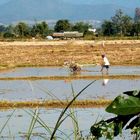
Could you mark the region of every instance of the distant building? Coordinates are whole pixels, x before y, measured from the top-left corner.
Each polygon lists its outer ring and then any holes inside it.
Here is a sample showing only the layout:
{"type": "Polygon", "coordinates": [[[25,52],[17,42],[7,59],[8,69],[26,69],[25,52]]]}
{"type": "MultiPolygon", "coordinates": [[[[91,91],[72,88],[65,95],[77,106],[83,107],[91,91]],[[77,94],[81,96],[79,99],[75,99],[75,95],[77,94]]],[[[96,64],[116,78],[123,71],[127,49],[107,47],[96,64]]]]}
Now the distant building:
{"type": "Polygon", "coordinates": [[[47,36],[46,39],[49,40],[53,40],[53,37],[51,36],[47,36]]]}
{"type": "Polygon", "coordinates": [[[83,37],[83,33],[79,33],[78,31],[70,31],[68,32],[64,32],[64,37],[67,38],[79,38],[83,37]]]}
{"type": "Polygon", "coordinates": [[[96,31],[96,29],[94,28],[89,28],[88,31],[95,33],[96,31]]]}
{"type": "Polygon", "coordinates": [[[56,32],[55,34],[54,32],[52,36],[55,38],[67,39],[72,38],[82,38],[83,37],[83,33],[79,33],[78,31],[66,31],[68,32],[58,33],[56,32]]]}
{"type": "Polygon", "coordinates": [[[53,35],[53,38],[64,38],[64,33],[55,32],[57,33],[53,33],[52,37],[53,35]]]}

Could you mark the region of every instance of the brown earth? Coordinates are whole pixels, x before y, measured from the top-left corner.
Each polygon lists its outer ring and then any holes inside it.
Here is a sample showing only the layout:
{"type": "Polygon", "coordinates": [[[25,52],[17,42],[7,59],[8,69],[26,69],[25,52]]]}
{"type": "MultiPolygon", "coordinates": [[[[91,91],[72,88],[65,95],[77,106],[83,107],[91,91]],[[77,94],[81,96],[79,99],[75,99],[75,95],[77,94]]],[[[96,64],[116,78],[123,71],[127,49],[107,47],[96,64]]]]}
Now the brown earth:
{"type": "Polygon", "coordinates": [[[63,40],[65,41],[50,41],[38,42],[34,41],[26,42],[0,42],[0,63],[1,69],[5,67],[34,66],[61,66],[63,65],[65,60],[68,61],[75,61],[80,64],[100,64],[101,62],[101,54],[105,53],[110,61],[111,65],[140,65],[140,40],[120,40],[108,41],[104,41],[105,45],[104,47],[103,45],[103,41],[94,41],[72,40],[67,40],[69,41],[63,40]]]}
{"type": "MultiPolygon", "coordinates": [[[[35,108],[39,107],[48,108],[63,108],[67,106],[69,102],[70,101],[66,101],[50,100],[50,101],[48,100],[44,102],[45,101],[6,101],[2,100],[4,101],[0,101],[0,110],[3,109],[24,108],[35,108]]],[[[72,103],[70,107],[79,108],[85,108],[100,107],[104,107],[110,104],[113,101],[106,99],[101,99],[103,98],[96,100],[77,100],[72,103]]]]}
{"type": "MultiPolygon", "coordinates": [[[[23,41],[17,42],[0,42],[0,69],[19,67],[32,66],[63,66],[65,61],[75,61],[81,65],[86,64],[95,64],[99,65],[101,62],[101,54],[105,53],[110,61],[111,65],[140,65],[140,40],[124,40],[104,41],[105,45],[103,47],[103,41],[95,41],[69,40],[67,41],[50,41],[38,42],[34,41],[22,42],[23,41]]],[[[56,102],[52,101],[43,103],[39,102],[22,102],[0,101],[0,108],[4,108],[15,107],[13,108],[21,107],[64,107],[68,104],[65,102],[60,106],[60,102],[56,102]]],[[[28,77],[4,78],[0,78],[0,80],[24,80],[31,79],[29,80],[47,79],[56,80],[65,79],[69,80],[81,78],[84,79],[99,79],[104,78],[101,76],[72,76],[70,77],[28,77]]],[[[73,107],[94,107],[107,105],[112,101],[102,101],[104,102],[98,101],[80,101],[73,104],[73,107]]],[[[118,75],[112,76],[108,75],[110,79],[139,79],[140,77],[139,75],[118,75]]],[[[108,76],[103,76],[108,79],[108,76]]]]}
{"type": "Polygon", "coordinates": [[[9,81],[14,80],[64,80],[66,82],[70,82],[72,80],[83,79],[87,80],[86,79],[90,80],[89,79],[93,80],[104,79],[127,79],[131,80],[136,79],[140,79],[140,75],[96,75],[84,76],[80,75],[80,73],[76,74],[74,74],[70,76],[33,76],[29,77],[31,76],[23,77],[0,77],[0,80],[5,80],[3,81],[8,80],[8,81],[11,80],[9,81]]]}

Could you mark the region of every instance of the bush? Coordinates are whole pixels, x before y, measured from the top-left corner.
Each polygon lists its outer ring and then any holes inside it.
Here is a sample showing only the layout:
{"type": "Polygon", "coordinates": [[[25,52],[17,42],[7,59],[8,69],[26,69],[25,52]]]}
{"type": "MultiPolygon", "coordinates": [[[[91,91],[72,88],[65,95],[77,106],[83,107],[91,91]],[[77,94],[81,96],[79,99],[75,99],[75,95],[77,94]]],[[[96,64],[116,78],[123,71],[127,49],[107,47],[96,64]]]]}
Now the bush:
{"type": "Polygon", "coordinates": [[[14,38],[16,36],[14,34],[7,32],[3,34],[3,37],[6,38],[14,38]]]}

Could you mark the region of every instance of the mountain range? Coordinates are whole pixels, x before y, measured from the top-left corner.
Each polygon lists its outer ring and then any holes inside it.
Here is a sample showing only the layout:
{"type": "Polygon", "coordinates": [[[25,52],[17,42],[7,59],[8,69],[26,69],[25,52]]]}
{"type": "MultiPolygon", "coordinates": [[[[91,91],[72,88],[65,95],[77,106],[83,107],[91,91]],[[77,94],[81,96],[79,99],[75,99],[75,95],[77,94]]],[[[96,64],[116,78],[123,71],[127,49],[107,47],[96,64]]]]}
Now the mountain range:
{"type": "Polygon", "coordinates": [[[134,16],[134,14],[135,8],[131,8],[126,6],[119,5],[111,3],[112,4],[105,3],[101,4],[97,4],[91,3],[93,4],[76,3],[78,4],[68,2],[65,0],[9,0],[8,2],[0,5],[0,23],[7,23],[7,24],[11,23],[25,20],[26,21],[52,20],[66,19],[73,20],[97,20],[101,21],[105,19],[109,19],[110,17],[114,16],[116,10],[121,9],[122,9],[123,12],[127,14],[133,18],[134,16]]]}

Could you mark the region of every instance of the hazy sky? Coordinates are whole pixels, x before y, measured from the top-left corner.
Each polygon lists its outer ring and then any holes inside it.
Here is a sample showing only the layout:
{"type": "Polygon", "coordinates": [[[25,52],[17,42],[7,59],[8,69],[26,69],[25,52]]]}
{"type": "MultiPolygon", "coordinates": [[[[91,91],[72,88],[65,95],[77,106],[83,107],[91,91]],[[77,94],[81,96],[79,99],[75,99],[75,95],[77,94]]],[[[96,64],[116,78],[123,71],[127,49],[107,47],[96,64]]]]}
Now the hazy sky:
{"type": "MultiPolygon", "coordinates": [[[[121,5],[125,7],[140,7],[140,0],[61,0],[63,1],[71,3],[80,4],[78,3],[82,4],[80,3],[87,4],[114,4],[121,5]]],[[[0,4],[3,4],[9,1],[13,1],[11,0],[0,0],[0,4]]],[[[42,0],[37,0],[40,1],[42,0]]]]}
{"type": "Polygon", "coordinates": [[[11,0],[0,0],[0,4],[6,3],[7,2],[11,0]]]}
{"type": "Polygon", "coordinates": [[[78,3],[93,4],[114,4],[126,6],[132,7],[130,6],[134,7],[135,6],[140,7],[140,0],[65,0],[63,1],[67,1],[71,3],[78,3]]]}

